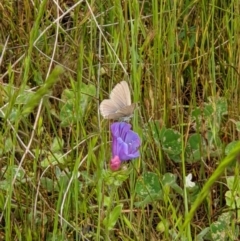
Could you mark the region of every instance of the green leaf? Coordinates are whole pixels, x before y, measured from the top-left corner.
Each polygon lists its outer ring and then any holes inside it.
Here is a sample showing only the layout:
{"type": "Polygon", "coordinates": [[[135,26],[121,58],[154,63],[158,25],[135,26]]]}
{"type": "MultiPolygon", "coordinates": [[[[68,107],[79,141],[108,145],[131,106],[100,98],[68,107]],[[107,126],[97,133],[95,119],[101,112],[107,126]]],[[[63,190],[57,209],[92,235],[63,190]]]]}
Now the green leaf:
{"type": "Polygon", "coordinates": [[[159,193],[156,194],[152,194],[147,196],[142,200],[134,203],[135,206],[138,207],[143,207],[150,203],[153,203],[155,201],[164,200],[164,195],[162,190],[160,190],[159,193]]]}
{"type": "Polygon", "coordinates": [[[161,143],[163,151],[167,154],[174,155],[179,155],[182,151],[182,141],[181,134],[178,132],[172,129],[169,129],[163,128],[160,133],[161,143]]]}
{"type": "Polygon", "coordinates": [[[187,161],[190,162],[196,162],[200,160],[201,160],[202,157],[205,156],[206,152],[206,142],[204,139],[199,133],[194,133],[196,134],[191,135],[188,140],[187,145],[186,151],[187,157],[187,161]]]}
{"type": "Polygon", "coordinates": [[[238,210],[237,213],[238,218],[240,214],[240,209],[239,211],[240,205],[240,191],[239,178],[234,176],[230,176],[226,178],[228,188],[230,190],[225,193],[226,205],[230,207],[234,210],[238,210]]]}
{"type": "Polygon", "coordinates": [[[176,175],[175,175],[171,173],[168,173],[164,174],[162,181],[162,183],[164,186],[167,185],[172,186],[175,182],[176,184],[176,177],[177,179],[176,175]]]}
{"type": "Polygon", "coordinates": [[[227,183],[227,187],[231,190],[235,190],[233,191],[237,190],[240,194],[240,185],[238,181],[238,177],[232,176],[228,176],[226,179],[227,183]]]}
{"type": "Polygon", "coordinates": [[[227,114],[228,112],[228,106],[226,98],[222,97],[220,98],[218,98],[216,102],[216,111],[219,117],[221,117],[227,114]]]}
{"type": "Polygon", "coordinates": [[[204,103],[204,106],[202,107],[198,107],[194,110],[192,112],[192,118],[197,121],[197,123],[198,125],[201,120],[204,120],[204,123],[206,123],[207,127],[215,130],[215,132],[219,132],[221,121],[224,114],[225,116],[228,112],[227,100],[224,98],[219,98],[215,101],[212,100],[214,99],[210,97],[208,103],[204,103]]]}
{"type": "Polygon", "coordinates": [[[226,205],[232,208],[233,210],[238,209],[239,209],[240,205],[240,200],[239,193],[237,192],[227,191],[225,194],[226,201],[226,205]]]}
{"type": "Polygon", "coordinates": [[[164,174],[162,181],[162,183],[164,187],[169,186],[178,193],[178,194],[183,195],[183,191],[181,187],[177,184],[176,179],[177,181],[177,176],[171,173],[168,173],[164,174]]]}
{"type": "MultiPolygon", "coordinates": [[[[144,127],[145,133],[150,131],[148,130],[151,129],[151,133],[155,142],[159,144],[160,142],[160,135],[161,131],[159,122],[157,121],[150,121],[146,127],[145,129],[144,127]]],[[[147,136],[146,133],[145,136],[147,136]]]]}
{"type": "Polygon", "coordinates": [[[45,82],[44,85],[39,88],[34,94],[34,95],[29,96],[26,103],[23,107],[20,115],[23,115],[31,113],[31,112],[39,103],[43,96],[47,94],[54,84],[58,81],[59,77],[63,72],[64,71],[62,67],[58,66],[56,66],[45,82]]]}
{"type": "Polygon", "coordinates": [[[129,176],[130,172],[123,170],[122,170],[115,172],[108,170],[103,170],[102,175],[103,179],[107,186],[108,185],[113,185],[117,187],[117,186],[121,186],[124,181],[129,178],[129,176]]]}
{"type": "Polygon", "coordinates": [[[62,153],[54,153],[54,155],[51,153],[49,153],[47,157],[42,160],[44,161],[41,161],[41,166],[45,168],[49,166],[50,165],[58,165],[59,163],[61,164],[65,164],[65,158],[62,158],[62,153]]]}
{"type": "MultiPolygon", "coordinates": [[[[2,142],[4,143],[1,143],[0,150],[0,156],[13,150],[13,144],[12,139],[11,137],[7,137],[9,138],[5,138],[7,139],[2,142]]],[[[2,135],[1,138],[3,138],[2,135]]]]}
{"type": "Polygon", "coordinates": [[[2,110],[4,112],[0,112],[0,117],[4,119],[5,119],[7,115],[7,119],[11,122],[14,122],[19,119],[19,112],[18,108],[12,107],[8,114],[6,113],[8,112],[7,107],[6,107],[2,108],[2,110]]]}
{"type": "Polygon", "coordinates": [[[86,111],[88,103],[89,103],[90,99],[90,97],[94,97],[96,94],[96,89],[95,85],[89,84],[87,85],[83,83],[81,85],[81,90],[80,88],[81,93],[80,104],[80,110],[82,110],[82,115],[84,115],[86,111]]]}
{"type": "Polygon", "coordinates": [[[41,186],[49,192],[51,192],[55,191],[55,187],[54,182],[53,180],[47,177],[43,177],[40,179],[41,185],[41,186]]]}
{"type": "Polygon", "coordinates": [[[162,221],[158,223],[156,229],[158,232],[163,233],[164,233],[166,229],[165,225],[166,226],[165,222],[162,221]]]}
{"type": "Polygon", "coordinates": [[[1,181],[0,182],[0,190],[4,190],[8,191],[9,189],[9,180],[3,180],[1,181]]]}
{"type": "Polygon", "coordinates": [[[159,180],[159,178],[156,173],[148,172],[146,173],[144,173],[143,176],[139,179],[137,181],[135,189],[136,194],[140,196],[141,197],[146,197],[154,195],[159,195],[160,192],[161,194],[161,188],[159,180]]]}
{"type": "Polygon", "coordinates": [[[112,230],[114,227],[121,213],[123,205],[121,204],[116,206],[115,206],[113,210],[109,213],[108,217],[104,218],[103,223],[106,229],[107,228],[108,230],[112,230]]]}
{"type": "Polygon", "coordinates": [[[207,134],[208,145],[210,148],[213,155],[213,151],[217,151],[217,150],[221,152],[222,147],[222,143],[221,140],[218,135],[217,136],[215,132],[215,135],[212,131],[208,131],[207,134]]]}
{"type": "Polygon", "coordinates": [[[41,212],[37,211],[36,213],[32,211],[27,215],[28,219],[28,222],[32,222],[32,220],[35,224],[36,225],[43,225],[47,224],[48,220],[48,219],[47,215],[41,212]]]}
{"type": "Polygon", "coordinates": [[[133,231],[134,229],[134,225],[132,225],[131,221],[124,215],[122,216],[125,224],[126,224],[127,228],[133,231]]]}
{"type": "Polygon", "coordinates": [[[3,174],[4,172],[4,178],[9,180],[10,179],[17,174],[16,179],[17,177],[17,180],[21,182],[22,181],[24,180],[25,172],[23,168],[22,170],[22,168],[18,170],[18,166],[16,165],[12,165],[14,166],[4,166],[1,171],[2,171],[3,174]]]}
{"type": "Polygon", "coordinates": [[[203,119],[205,120],[211,118],[212,115],[214,111],[212,105],[207,103],[204,103],[204,107],[203,108],[197,107],[197,108],[193,110],[191,115],[194,121],[195,120],[201,121],[203,119]]]}
{"type": "Polygon", "coordinates": [[[110,207],[108,206],[112,205],[112,199],[108,196],[104,195],[104,204],[102,204],[106,207],[110,207]]]}
{"type": "Polygon", "coordinates": [[[176,155],[168,154],[168,157],[176,163],[181,163],[182,161],[182,159],[181,154],[176,155]]]}
{"type": "Polygon", "coordinates": [[[74,115],[74,101],[71,99],[69,99],[64,105],[61,109],[60,114],[61,126],[65,127],[68,126],[69,126],[75,123],[81,119],[79,114],[79,116],[78,117],[75,113],[74,115]]]}
{"type": "Polygon", "coordinates": [[[51,150],[54,154],[55,153],[59,151],[63,151],[62,150],[64,144],[64,140],[57,137],[56,136],[53,140],[53,142],[51,146],[51,150]]]}
{"type": "Polygon", "coordinates": [[[220,215],[217,221],[213,222],[210,226],[211,234],[213,240],[219,240],[223,241],[226,240],[226,241],[230,239],[227,239],[233,235],[233,229],[229,229],[229,226],[231,222],[232,218],[232,216],[230,212],[227,212],[220,215]]]}
{"type": "Polygon", "coordinates": [[[16,100],[15,104],[23,105],[29,102],[33,97],[34,94],[35,96],[35,92],[29,91],[26,89],[27,90],[23,90],[25,91],[19,95],[16,100]]]}
{"type": "Polygon", "coordinates": [[[89,104],[92,97],[95,96],[96,92],[96,88],[95,86],[90,84],[88,85],[82,83],[80,88],[79,90],[75,89],[65,89],[62,94],[61,98],[65,104],[64,105],[60,104],[60,115],[61,125],[65,127],[66,126],[72,125],[84,119],[87,119],[86,112],[88,105],[89,104]],[[80,95],[77,94],[78,90],[80,93],[80,95]]]}
{"type": "Polygon", "coordinates": [[[225,155],[228,155],[235,147],[239,142],[240,141],[233,141],[231,142],[226,146],[225,151],[225,155]]]}
{"type": "Polygon", "coordinates": [[[15,185],[19,185],[26,182],[25,173],[24,169],[22,169],[22,168],[18,170],[18,166],[17,165],[14,165],[10,166],[4,166],[1,170],[1,171],[3,174],[3,180],[0,181],[0,189],[5,190],[9,190],[9,186],[12,180],[13,176],[17,175],[16,176],[17,181],[18,180],[15,184],[15,185]]]}
{"type": "Polygon", "coordinates": [[[206,228],[205,228],[197,235],[197,239],[195,240],[200,241],[204,241],[207,239],[205,238],[207,234],[208,235],[210,231],[210,228],[208,227],[206,228]]]}
{"type": "Polygon", "coordinates": [[[240,131],[240,121],[238,121],[234,124],[236,124],[237,131],[240,131]]]}
{"type": "Polygon", "coordinates": [[[207,181],[202,188],[198,196],[195,201],[192,205],[191,208],[188,213],[185,217],[185,222],[184,220],[183,228],[187,228],[186,227],[189,223],[193,217],[196,212],[196,211],[199,206],[203,201],[209,193],[209,191],[214,183],[217,181],[222,174],[227,167],[232,163],[239,154],[240,152],[240,142],[238,142],[238,146],[237,144],[234,149],[221,161],[220,162],[216,169],[213,173],[208,179],[207,181]]]}

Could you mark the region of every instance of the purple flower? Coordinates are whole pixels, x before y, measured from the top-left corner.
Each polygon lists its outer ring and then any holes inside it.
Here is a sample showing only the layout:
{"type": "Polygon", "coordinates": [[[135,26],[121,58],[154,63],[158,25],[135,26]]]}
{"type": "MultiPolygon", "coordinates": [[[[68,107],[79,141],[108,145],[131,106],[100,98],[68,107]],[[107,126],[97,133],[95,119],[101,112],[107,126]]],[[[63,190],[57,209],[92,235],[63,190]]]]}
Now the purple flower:
{"type": "Polygon", "coordinates": [[[110,164],[110,169],[115,170],[119,169],[121,162],[133,159],[139,157],[140,155],[138,148],[140,147],[141,143],[140,139],[138,135],[138,134],[131,130],[131,125],[125,122],[116,122],[111,125],[112,143],[112,158],[110,164]]]}

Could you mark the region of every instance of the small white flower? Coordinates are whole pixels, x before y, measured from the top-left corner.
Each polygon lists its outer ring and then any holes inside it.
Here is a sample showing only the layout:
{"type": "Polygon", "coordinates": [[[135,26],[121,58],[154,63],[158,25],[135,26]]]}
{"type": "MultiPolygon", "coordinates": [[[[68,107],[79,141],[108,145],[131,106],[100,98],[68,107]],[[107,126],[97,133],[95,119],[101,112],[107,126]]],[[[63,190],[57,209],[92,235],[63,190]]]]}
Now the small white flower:
{"type": "Polygon", "coordinates": [[[190,181],[192,180],[192,174],[191,173],[187,175],[185,179],[185,184],[187,188],[191,188],[195,186],[195,182],[190,181]]]}

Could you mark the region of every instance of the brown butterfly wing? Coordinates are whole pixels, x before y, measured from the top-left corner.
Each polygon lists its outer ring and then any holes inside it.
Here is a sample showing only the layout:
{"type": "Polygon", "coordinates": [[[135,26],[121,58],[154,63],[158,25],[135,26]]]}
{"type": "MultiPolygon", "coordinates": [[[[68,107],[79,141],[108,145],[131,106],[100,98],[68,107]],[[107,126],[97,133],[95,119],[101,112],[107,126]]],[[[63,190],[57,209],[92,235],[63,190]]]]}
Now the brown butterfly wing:
{"type": "Polygon", "coordinates": [[[113,89],[110,95],[110,99],[103,100],[100,105],[100,112],[102,116],[106,119],[113,119],[115,120],[132,115],[135,107],[135,104],[131,104],[131,98],[130,91],[128,85],[126,81],[122,81],[116,85],[113,89]]]}
{"type": "Polygon", "coordinates": [[[128,106],[125,106],[119,110],[115,113],[110,114],[104,118],[108,119],[111,119],[116,120],[124,118],[123,119],[125,118],[123,117],[131,117],[133,114],[135,108],[135,104],[134,103],[128,106]]]}

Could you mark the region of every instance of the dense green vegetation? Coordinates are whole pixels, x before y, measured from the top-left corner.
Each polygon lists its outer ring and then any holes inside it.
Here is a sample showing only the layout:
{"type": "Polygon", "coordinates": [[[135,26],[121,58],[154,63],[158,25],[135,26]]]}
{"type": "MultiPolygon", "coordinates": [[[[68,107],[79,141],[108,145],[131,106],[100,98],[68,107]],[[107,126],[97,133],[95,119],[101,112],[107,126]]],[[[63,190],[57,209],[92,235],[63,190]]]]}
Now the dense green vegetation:
{"type": "Polygon", "coordinates": [[[1,0],[0,5],[0,129],[0,239],[9,241],[16,240],[185,240],[239,240],[240,194],[239,178],[240,94],[239,74],[240,70],[240,0],[205,0],[101,1],[72,0],[66,1],[34,0],[30,1],[1,0]],[[111,156],[111,141],[110,126],[112,121],[103,119],[99,111],[101,101],[107,98],[113,87],[123,79],[129,83],[133,102],[138,105],[131,120],[132,129],[141,137],[140,158],[122,163],[120,170],[114,172],[109,167],[111,156]]]}

